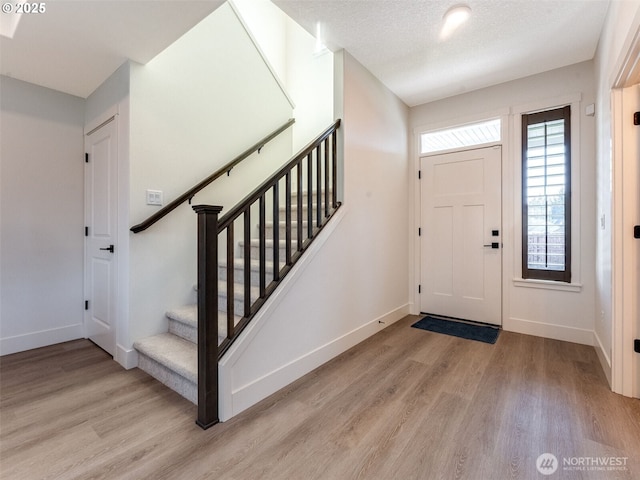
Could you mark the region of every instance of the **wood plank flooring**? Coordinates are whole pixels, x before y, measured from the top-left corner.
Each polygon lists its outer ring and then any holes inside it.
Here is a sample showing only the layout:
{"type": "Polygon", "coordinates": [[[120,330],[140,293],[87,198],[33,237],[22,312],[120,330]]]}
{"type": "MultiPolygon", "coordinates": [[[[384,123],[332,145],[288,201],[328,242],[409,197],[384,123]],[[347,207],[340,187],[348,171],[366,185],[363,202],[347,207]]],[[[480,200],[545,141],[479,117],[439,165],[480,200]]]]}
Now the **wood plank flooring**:
{"type": "Polygon", "coordinates": [[[77,479],[222,479],[329,480],[374,479],[459,479],[482,480],[523,479],[640,479],[640,402],[611,393],[592,347],[504,332],[494,346],[411,328],[417,318],[408,316],[226,423],[202,432],[194,423],[197,408],[138,369],[125,371],[91,342],[80,340],[0,358],[0,480],[77,479]],[[545,477],[536,470],[536,458],[546,452],[556,455],[561,465],[555,473],[545,477]],[[624,459],[616,471],[586,466],[594,457],[624,459]]]}

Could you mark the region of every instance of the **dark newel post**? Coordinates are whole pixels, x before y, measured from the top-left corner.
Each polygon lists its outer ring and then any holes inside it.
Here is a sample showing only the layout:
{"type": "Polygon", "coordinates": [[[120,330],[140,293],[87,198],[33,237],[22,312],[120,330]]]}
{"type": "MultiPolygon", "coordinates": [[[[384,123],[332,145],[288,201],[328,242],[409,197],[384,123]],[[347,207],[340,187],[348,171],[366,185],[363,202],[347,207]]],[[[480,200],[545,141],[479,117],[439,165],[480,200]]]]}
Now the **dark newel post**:
{"type": "Polygon", "coordinates": [[[196,422],[201,428],[206,429],[219,422],[218,413],[218,285],[218,214],[223,210],[221,206],[198,205],[192,207],[198,216],[198,264],[197,268],[198,298],[198,415],[196,422]]]}

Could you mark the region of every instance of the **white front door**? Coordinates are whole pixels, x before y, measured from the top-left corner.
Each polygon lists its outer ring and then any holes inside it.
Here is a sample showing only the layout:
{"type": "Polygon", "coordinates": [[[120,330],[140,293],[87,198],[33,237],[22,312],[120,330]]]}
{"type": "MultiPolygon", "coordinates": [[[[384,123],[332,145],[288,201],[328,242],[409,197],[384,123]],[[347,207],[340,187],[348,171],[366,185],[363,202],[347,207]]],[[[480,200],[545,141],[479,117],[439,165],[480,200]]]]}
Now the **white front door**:
{"type": "Polygon", "coordinates": [[[115,116],[111,121],[86,135],[85,142],[86,161],[85,166],[85,213],[86,217],[85,244],[85,326],[87,337],[103,349],[113,356],[115,352],[116,336],[115,320],[116,316],[116,283],[117,279],[115,258],[118,254],[116,242],[117,214],[117,134],[115,116]]]}
{"type": "Polygon", "coordinates": [[[501,326],[502,278],[501,146],[421,157],[421,312],[493,324],[501,326]]]}

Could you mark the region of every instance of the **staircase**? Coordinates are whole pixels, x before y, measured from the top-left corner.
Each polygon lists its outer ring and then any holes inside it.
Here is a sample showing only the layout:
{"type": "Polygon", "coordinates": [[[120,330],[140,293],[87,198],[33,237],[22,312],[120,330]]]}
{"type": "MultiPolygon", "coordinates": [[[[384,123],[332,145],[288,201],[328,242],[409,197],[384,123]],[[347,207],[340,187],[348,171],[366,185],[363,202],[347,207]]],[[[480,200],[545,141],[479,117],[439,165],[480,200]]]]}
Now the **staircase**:
{"type": "MultiPolygon", "coordinates": [[[[198,305],[182,306],[167,313],[169,327],[167,332],[137,341],[133,344],[139,355],[139,367],[198,406],[197,424],[205,430],[218,422],[218,362],[300,258],[341,205],[336,196],[339,174],[337,129],[342,121],[337,120],[277,171],[220,218],[221,206],[195,205],[198,229],[198,305]]],[[[262,148],[264,143],[260,142],[143,222],[131,228],[134,233],[141,232],[200,191],[253,152],[262,148]]],[[[268,138],[275,138],[276,132],[268,138]]]]}
{"type": "MultiPolygon", "coordinates": [[[[197,405],[198,392],[197,349],[197,326],[198,312],[196,303],[175,308],[166,313],[168,321],[168,332],[145,338],[134,343],[134,347],[139,353],[138,367],[190,401],[197,405]]],[[[226,280],[228,266],[226,260],[221,260],[218,270],[219,285],[218,302],[220,308],[218,315],[218,346],[227,338],[227,305],[226,280]]],[[[233,263],[235,284],[234,293],[234,312],[242,312],[244,303],[244,243],[241,239],[235,247],[236,254],[233,263]]],[[[255,234],[250,242],[251,260],[251,303],[259,298],[259,277],[260,239],[255,234]]],[[[274,223],[268,220],[265,224],[266,247],[267,251],[272,251],[274,223]]],[[[279,244],[280,267],[284,266],[286,256],[284,239],[279,244]]],[[[279,238],[286,238],[286,223],[283,219],[279,224],[279,238]]],[[[265,261],[268,278],[273,278],[273,261],[265,261]]],[[[302,195],[305,200],[303,207],[303,217],[307,215],[306,195],[302,195]]],[[[280,218],[285,218],[285,207],[280,207],[280,218]]],[[[297,228],[292,224],[292,237],[297,236],[297,228]]],[[[236,326],[242,317],[234,316],[236,326]]],[[[307,228],[307,221],[303,221],[303,229],[307,228]]],[[[295,194],[291,198],[298,198],[295,194]]]]}

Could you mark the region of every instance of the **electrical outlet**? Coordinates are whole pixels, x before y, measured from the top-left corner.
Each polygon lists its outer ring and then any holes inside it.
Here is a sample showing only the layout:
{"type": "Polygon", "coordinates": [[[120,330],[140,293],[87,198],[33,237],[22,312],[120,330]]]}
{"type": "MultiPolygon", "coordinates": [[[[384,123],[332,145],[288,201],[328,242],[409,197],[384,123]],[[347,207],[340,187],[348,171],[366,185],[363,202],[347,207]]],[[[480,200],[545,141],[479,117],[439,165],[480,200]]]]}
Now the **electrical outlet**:
{"type": "Polygon", "coordinates": [[[150,205],[159,206],[163,205],[163,193],[162,191],[154,190],[146,190],[146,201],[147,205],[150,205]]]}

